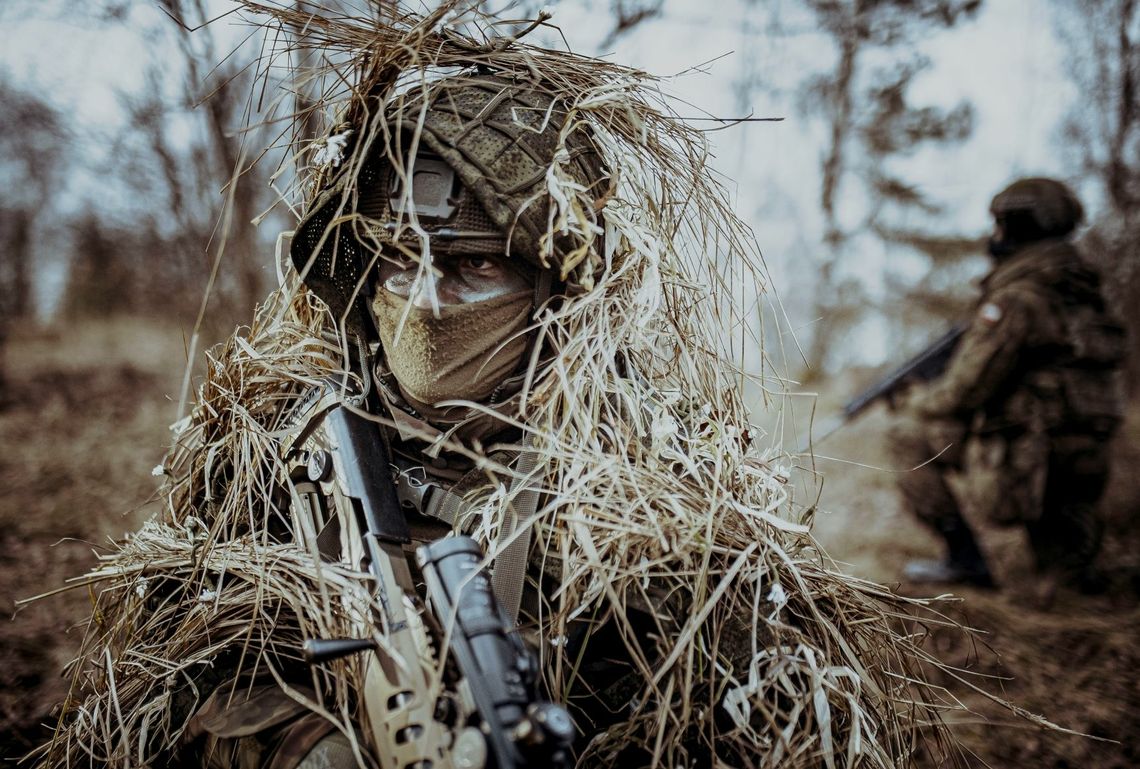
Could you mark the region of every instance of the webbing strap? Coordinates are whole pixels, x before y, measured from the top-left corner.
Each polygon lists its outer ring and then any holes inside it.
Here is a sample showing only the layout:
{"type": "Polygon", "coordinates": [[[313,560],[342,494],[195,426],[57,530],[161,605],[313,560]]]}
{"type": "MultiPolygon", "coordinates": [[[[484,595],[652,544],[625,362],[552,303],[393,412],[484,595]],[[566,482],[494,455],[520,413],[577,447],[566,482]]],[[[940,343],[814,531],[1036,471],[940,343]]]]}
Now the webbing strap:
{"type": "MultiPolygon", "coordinates": [[[[512,621],[517,622],[525,580],[531,537],[532,520],[537,508],[539,496],[538,489],[531,485],[537,462],[537,453],[525,447],[514,463],[515,476],[508,494],[508,502],[496,544],[497,554],[492,567],[492,585],[495,593],[512,621]]],[[[402,504],[422,514],[454,526],[457,519],[470,503],[464,497],[427,479],[422,469],[407,468],[398,471],[396,476],[397,496],[402,504]]]]}
{"type": "Polygon", "coordinates": [[[510,494],[511,501],[507,506],[497,542],[497,552],[492,571],[492,584],[494,591],[512,622],[517,623],[526,573],[534,514],[537,508],[539,492],[532,483],[538,455],[533,451],[525,448],[520,454],[514,470],[517,474],[512,483],[510,494]]]}
{"type": "Polygon", "coordinates": [[[441,487],[435,487],[422,514],[441,520],[453,527],[459,515],[466,505],[463,497],[441,487]]]}
{"type": "MultiPolygon", "coordinates": [[[[403,507],[425,516],[439,520],[453,527],[462,512],[466,510],[469,503],[462,494],[456,493],[429,477],[422,466],[412,465],[406,462],[399,462],[394,466],[397,497],[403,507]]],[[[483,475],[481,470],[475,469],[459,480],[456,485],[463,488],[468,478],[483,475]]]]}

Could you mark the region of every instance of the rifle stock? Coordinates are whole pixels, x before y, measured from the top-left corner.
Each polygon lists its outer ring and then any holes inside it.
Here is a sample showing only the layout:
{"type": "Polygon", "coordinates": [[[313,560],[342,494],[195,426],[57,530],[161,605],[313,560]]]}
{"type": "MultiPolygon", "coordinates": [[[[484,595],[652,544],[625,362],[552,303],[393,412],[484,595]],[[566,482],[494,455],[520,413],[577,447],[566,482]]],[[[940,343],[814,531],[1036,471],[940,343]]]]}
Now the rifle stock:
{"type": "Polygon", "coordinates": [[[410,767],[523,769],[534,766],[557,768],[568,766],[575,728],[566,709],[538,698],[538,665],[496,597],[484,569],[484,555],[477,542],[465,536],[447,537],[417,548],[415,556],[427,593],[420,595],[403,546],[412,540],[394,488],[387,446],[378,426],[349,407],[361,406],[362,400],[331,381],[300,400],[304,414],[295,417],[296,439],[284,450],[291,466],[297,511],[308,519],[300,528],[312,533],[323,556],[336,549],[340,560],[366,566],[370,579],[360,616],[360,639],[311,639],[305,643],[305,657],[315,663],[363,651],[372,654],[365,673],[364,710],[382,769],[410,767]],[[330,548],[326,533],[332,526],[339,532],[339,548],[330,548]],[[453,664],[445,664],[436,652],[450,655],[453,664]]]}

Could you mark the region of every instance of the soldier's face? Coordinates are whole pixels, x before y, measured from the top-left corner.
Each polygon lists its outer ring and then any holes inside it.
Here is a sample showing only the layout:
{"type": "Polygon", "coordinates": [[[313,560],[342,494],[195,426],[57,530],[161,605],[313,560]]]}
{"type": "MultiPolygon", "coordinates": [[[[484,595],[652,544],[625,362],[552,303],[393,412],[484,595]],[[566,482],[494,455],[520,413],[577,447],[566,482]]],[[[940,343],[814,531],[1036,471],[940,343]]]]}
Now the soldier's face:
{"type": "Polygon", "coordinates": [[[385,289],[412,302],[414,307],[431,308],[434,295],[437,306],[444,306],[480,302],[532,288],[531,279],[518,270],[508,258],[486,255],[436,256],[430,269],[422,270],[417,262],[410,260],[390,261],[382,260],[380,268],[380,280],[385,289]]]}

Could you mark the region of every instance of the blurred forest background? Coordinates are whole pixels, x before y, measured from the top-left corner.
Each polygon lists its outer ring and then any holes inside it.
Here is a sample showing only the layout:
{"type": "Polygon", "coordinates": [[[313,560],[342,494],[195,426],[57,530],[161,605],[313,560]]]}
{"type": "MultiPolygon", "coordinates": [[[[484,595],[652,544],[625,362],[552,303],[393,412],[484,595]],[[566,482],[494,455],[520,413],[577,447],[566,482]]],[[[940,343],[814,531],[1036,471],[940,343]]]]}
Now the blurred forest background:
{"type": "MultiPolygon", "coordinates": [[[[563,0],[483,3],[517,19],[549,6],[560,29],[544,31],[540,42],[680,76],[666,83],[708,128],[715,159],[766,256],[773,293],[757,320],[773,367],[813,396],[793,408],[823,414],[966,313],[982,273],[989,197],[1018,175],[1063,177],[1081,194],[1089,216],[1079,238],[1103,273],[1110,300],[1137,340],[1140,331],[1140,3],[1136,0],[726,0],[713,4],[696,0],[563,0]],[[735,122],[746,117],[777,117],[781,122],[735,122]]],[[[226,0],[5,0],[0,9],[8,49],[0,58],[0,348],[0,609],[12,615],[17,599],[55,588],[93,563],[93,552],[149,514],[150,470],[158,461],[187,389],[184,367],[202,362],[203,350],[244,322],[277,279],[278,233],[291,227],[290,173],[307,149],[287,142],[294,125],[286,118],[312,98],[300,84],[276,95],[252,87],[278,41],[241,23],[226,0]]],[[[1120,742],[1098,742],[1010,726],[999,738],[979,721],[957,724],[979,759],[993,766],[1137,766],[1139,692],[1118,674],[1139,665],[1135,521],[1140,495],[1130,469],[1140,457],[1135,409],[1118,442],[1119,466],[1105,507],[1111,534],[1104,558],[1116,577],[1109,596],[1063,600],[1046,613],[1026,606],[1024,549],[1008,531],[984,534],[1010,590],[973,594],[955,611],[986,632],[996,654],[935,634],[938,653],[980,673],[1006,677],[1006,694],[1078,730],[1120,742]]],[[[820,461],[803,483],[807,502],[822,488],[818,531],[829,551],[861,576],[890,581],[905,557],[937,554],[937,546],[899,510],[880,443],[883,414],[874,414],[827,443],[822,453],[860,463],[820,461]]],[[[66,683],[59,677],[89,606],[87,595],[67,595],[23,608],[0,627],[0,754],[15,756],[41,740],[66,683]]],[[[356,14],[384,12],[393,2],[324,2],[356,14]]],[[[803,420],[782,439],[786,449],[802,435],[803,420]]],[[[1140,362],[1134,355],[1127,379],[1135,393],[1140,362]]],[[[978,712],[1010,720],[977,699],[978,712]]],[[[323,126],[315,119],[301,133],[315,137],[323,126]]],[[[759,348],[747,360],[760,370],[759,348]]]]}
{"type": "MultiPolygon", "coordinates": [[[[562,31],[547,33],[543,42],[611,56],[657,72],[694,71],[666,85],[720,130],[710,135],[717,166],[735,188],[741,212],[757,231],[780,301],[779,335],[794,336],[798,350],[781,362],[797,379],[825,377],[852,364],[877,365],[892,351],[919,343],[961,313],[974,294],[969,281],[986,270],[982,252],[988,198],[1015,176],[1039,173],[1065,178],[1081,193],[1091,216],[1082,236],[1106,277],[1116,307],[1134,324],[1140,311],[1140,270],[1130,248],[1137,235],[1140,188],[1140,107],[1137,100],[1138,12],[1132,0],[730,0],[709,16],[700,36],[689,32],[704,11],[694,0],[565,0],[561,3],[499,2],[516,19],[549,5],[562,31]],[[779,117],[780,123],[731,124],[706,118],[779,117]],[[983,109],[996,101],[1014,104],[1020,114],[983,109]],[[679,54],[674,40],[690,41],[679,54]]],[[[8,0],[0,9],[0,22],[22,39],[0,62],[0,176],[6,183],[0,209],[0,329],[128,316],[192,327],[210,283],[210,320],[223,330],[242,320],[275,281],[274,241],[294,217],[279,200],[302,146],[285,146],[292,127],[283,116],[305,105],[304,87],[291,84],[292,97],[250,90],[279,41],[243,25],[226,0],[97,0],[82,4],[8,0]],[[43,52],[66,48],[70,37],[88,52],[81,70],[48,67],[43,52]]],[[[369,3],[348,0],[339,7],[367,15],[369,3]]],[[[317,115],[306,131],[321,130],[317,115]]]]}

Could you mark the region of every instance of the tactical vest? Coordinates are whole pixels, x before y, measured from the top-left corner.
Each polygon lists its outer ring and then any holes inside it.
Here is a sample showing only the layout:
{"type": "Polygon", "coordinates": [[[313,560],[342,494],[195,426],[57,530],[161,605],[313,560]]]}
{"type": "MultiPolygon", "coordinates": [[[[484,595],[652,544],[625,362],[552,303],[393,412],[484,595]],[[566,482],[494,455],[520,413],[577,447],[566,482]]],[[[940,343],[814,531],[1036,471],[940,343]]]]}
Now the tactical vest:
{"type": "Polygon", "coordinates": [[[1017,386],[1000,409],[1006,418],[1025,424],[1032,423],[1052,432],[1110,433],[1123,415],[1123,398],[1120,368],[1128,350],[1125,330],[1106,309],[1095,270],[1084,262],[1073,245],[1061,239],[1034,243],[998,268],[987,283],[987,294],[1000,289],[1025,290],[1044,300],[1052,317],[1041,323],[1042,335],[1023,354],[1022,371],[1017,386]]]}

